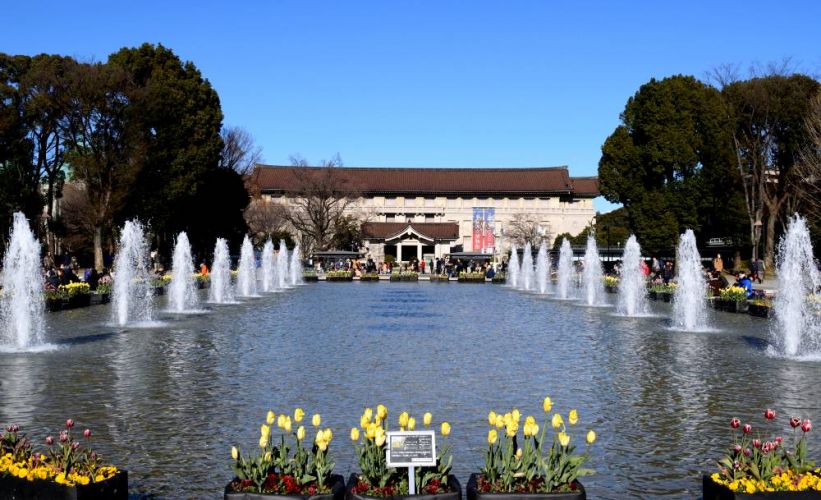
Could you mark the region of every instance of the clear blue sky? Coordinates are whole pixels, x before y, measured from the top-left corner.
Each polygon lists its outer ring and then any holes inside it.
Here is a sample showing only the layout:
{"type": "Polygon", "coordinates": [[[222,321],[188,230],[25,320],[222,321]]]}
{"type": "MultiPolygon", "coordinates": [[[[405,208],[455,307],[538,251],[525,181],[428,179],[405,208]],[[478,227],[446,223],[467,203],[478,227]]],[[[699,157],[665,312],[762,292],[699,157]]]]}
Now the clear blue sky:
{"type": "MultiPolygon", "coordinates": [[[[612,132],[627,99],[647,80],[680,73],[704,77],[711,68],[728,62],[746,67],[790,57],[802,71],[821,74],[821,1],[790,2],[655,2],[443,1],[236,1],[164,2],[14,2],[4,7],[0,51],[19,54],[62,53],[84,60],[102,60],[121,47],[149,42],[165,44],[186,60],[192,60],[220,93],[226,123],[247,128],[262,147],[265,161],[284,164],[295,153],[315,163],[338,152],[347,166],[539,166],[568,165],[572,175],[596,175],[602,141],[612,132]]],[[[597,199],[600,210],[610,205],[597,199]]]]}

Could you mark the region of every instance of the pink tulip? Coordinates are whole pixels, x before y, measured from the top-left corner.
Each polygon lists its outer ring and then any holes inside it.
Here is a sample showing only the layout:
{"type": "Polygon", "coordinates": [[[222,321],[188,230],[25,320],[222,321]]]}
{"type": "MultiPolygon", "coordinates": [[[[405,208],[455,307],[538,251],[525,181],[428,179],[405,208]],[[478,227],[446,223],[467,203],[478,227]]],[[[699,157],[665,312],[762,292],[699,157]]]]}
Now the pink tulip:
{"type": "Polygon", "coordinates": [[[67,419],[65,424],[67,429],[71,429],[74,425],[74,421],[71,419],[67,419]]]}
{"type": "Polygon", "coordinates": [[[54,441],[54,440],[52,436],[48,436],[45,441],[48,446],[49,446],[53,445],[54,441]]]}
{"type": "Polygon", "coordinates": [[[807,432],[809,432],[812,428],[811,422],[809,419],[805,419],[807,420],[804,420],[801,426],[802,431],[806,433],[807,432]]]}
{"type": "Polygon", "coordinates": [[[744,424],[743,428],[742,429],[745,434],[747,434],[752,431],[751,430],[752,428],[750,424],[744,424]]]}
{"type": "Polygon", "coordinates": [[[764,417],[768,420],[773,420],[775,417],[776,416],[775,411],[769,408],[767,409],[766,409],[764,413],[764,417]]]}
{"type": "Polygon", "coordinates": [[[801,419],[797,417],[792,417],[790,420],[790,424],[792,428],[795,428],[801,425],[801,419]]]}
{"type": "Polygon", "coordinates": [[[730,424],[730,426],[734,429],[735,429],[739,428],[740,424],[740,420],[737,418],[732,418],[730,424]]]}
{"type": "Polygon", "coordinates": [[[760,449],[762,444],[760,439],[753,439],[752,442],[752,446],[755,448],[760,449]]]}
{"type": "Polygon", "coordinates": [[[90,429],[85,429],[83,433],[84,438],[90,438],[92,433],[90,429]]]}

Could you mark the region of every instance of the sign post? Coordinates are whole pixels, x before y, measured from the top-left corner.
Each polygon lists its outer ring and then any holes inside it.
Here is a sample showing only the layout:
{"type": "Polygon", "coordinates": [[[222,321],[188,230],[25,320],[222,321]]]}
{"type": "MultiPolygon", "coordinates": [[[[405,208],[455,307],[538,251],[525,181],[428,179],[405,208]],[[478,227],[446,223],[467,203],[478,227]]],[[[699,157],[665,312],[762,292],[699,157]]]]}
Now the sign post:
{"type": "Polygon", "coordinates": [[[386,460],[388,467],[408,467],[409,480],[409,495],[416,495],[415,474],[415,467],[436,466],[435,432],[431,430],[425,431],[409,431],[387,432],[386,460]]]}

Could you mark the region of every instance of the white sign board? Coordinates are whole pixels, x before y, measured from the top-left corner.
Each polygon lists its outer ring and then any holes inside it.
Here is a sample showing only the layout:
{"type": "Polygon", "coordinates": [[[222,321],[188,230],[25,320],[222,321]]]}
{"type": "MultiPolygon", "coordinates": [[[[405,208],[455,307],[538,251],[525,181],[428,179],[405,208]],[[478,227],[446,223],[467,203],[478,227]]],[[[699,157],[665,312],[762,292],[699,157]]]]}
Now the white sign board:
{"type": "Polygon", "coordinates": [[[389,467],[415,467],[436,466],[435,432],[431,430],[423,431],[409,431],[387,432],[386,462],[389,467]]]}

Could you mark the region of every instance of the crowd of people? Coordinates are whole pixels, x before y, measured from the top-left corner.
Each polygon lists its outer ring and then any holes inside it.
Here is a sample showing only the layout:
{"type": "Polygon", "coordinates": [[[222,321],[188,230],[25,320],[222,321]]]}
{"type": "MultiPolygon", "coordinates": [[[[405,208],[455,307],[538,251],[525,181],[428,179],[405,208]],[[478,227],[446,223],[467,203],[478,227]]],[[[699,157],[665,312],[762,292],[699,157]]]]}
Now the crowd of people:
{"type": "MultiPolygon", "coordinates": [[[[453,277],[458,277],[461,272],[483,272],[487,278],[493,278],[497,272],[497,265],[485,260],[471,260],[436,258],[418,260],[413,259],[406,263],[387,260],[376,262],[370,257],[365,259],[309,259],[308,265],[318,273],[323,273],[329,271],[352,271],[357,278],[363,274],[372,274],[389,275],[394,273],[413,272],[424,275],[433,275],[453,277]]],[[[507,264],[500,264],[499,270],[503,271],[507,264]]]]}

